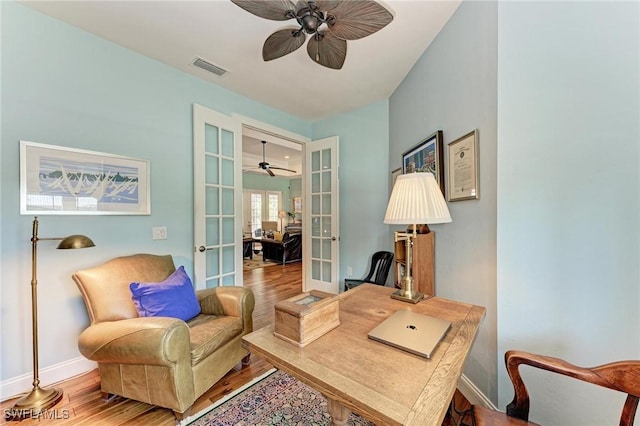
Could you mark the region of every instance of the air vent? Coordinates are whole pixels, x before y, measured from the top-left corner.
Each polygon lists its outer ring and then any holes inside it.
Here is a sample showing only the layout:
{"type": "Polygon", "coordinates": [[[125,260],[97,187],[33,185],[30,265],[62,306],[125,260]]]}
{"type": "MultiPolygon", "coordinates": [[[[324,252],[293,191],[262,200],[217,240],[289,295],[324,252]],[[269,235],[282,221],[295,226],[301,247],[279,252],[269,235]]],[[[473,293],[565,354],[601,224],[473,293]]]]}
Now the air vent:
{"type": "Polygon", "coordinates": [[[219,76],[223,76],[228,71],[215,65],[201,58],[196,58],[192,65],[194,65],[200,68],[210,72],[219,76]]]}

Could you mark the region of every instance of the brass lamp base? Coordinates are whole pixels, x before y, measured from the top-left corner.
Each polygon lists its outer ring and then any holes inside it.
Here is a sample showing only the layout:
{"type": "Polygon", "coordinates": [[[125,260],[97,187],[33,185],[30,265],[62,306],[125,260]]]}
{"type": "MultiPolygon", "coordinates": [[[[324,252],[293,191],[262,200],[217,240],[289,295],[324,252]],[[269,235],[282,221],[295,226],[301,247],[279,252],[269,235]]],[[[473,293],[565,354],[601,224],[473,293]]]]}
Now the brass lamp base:
{"type": "Polygon", "coordinates": [[[392,292],[391,298],[402,301],[411,303],[416,304],[424,298],[424,294],[420,292],[413,292],[411,293],[407,292],[403,289],[400,289],[393,293],[392,292]]]}
{"type": "Polygon", "coordinates": [[[413,244],[413,239],[416,235],[416,230],[417,226],[413,224],[413,235],[407,233],[403,234],[396,232],[395,235],[395,242],[404,240],[406,249],[406,275],[402,281],[402,288],[391,294],[391,298],[402,301],[416,304],[424,298],[424,293],[414,291],[414,280],[411,273],[413,260],[412,248],[413,244]]]}
{"type": "Polygon", "coordinates": [[[41,415],[41,412],[50,408],[57,404],[63,398],[63,390],[56,388],[52,388],[44,389],[36,386],[31,392],[18,400],[12,407],[7,414],[13,419],[23,419],[35,416],[41,415]]]}

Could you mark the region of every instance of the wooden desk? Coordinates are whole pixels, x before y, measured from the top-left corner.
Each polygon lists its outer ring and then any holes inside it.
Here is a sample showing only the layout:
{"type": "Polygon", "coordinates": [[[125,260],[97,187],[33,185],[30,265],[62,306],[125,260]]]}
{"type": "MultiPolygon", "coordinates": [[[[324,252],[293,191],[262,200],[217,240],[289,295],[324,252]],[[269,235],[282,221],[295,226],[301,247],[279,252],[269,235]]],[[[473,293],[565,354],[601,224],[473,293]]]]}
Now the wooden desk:
{"type": "Polygon", "coordinates": [[[319,391],[327,397],[329,411],[335,424],[345,424],[351,410],[378,424],[433,426],[441,425],[486,308],[435,297],[414,305],[389,298],[394,288],[364,284],[340,295],[340,326],[302,348],[275,337],[271,325],[244,336],[244,345],[253,353],[319,391]],[[367,333],[398,309],[407,309],[452,321],[452,326],[436,349],[431,359],[422,358],[367,338],[367,333]]]}

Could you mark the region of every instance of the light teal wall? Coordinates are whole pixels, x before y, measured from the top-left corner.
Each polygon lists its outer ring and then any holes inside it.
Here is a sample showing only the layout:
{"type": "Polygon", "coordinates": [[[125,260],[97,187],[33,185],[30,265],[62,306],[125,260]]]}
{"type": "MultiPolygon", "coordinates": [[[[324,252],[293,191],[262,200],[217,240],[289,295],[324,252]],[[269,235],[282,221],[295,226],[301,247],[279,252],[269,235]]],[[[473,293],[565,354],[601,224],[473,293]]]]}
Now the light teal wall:
{"type": "MultiPolygon", "coordinates": [[[[497,372],[496,287],[496,193],[497,41],[497,4],[493,2],[463,2],[437,37],[390,98],[390,122],[389,171],[401,166],[402,153],[437,130],[444,130],[445,169],[447,144],[475,129],[479,131],[479,155],[480,199],[448,203],[453,223],[429,226],[435,233],[435,255],[436,295],[479,305],[488,309],[466,365],[465,374],[486,396],[495,401],[497,397],[496,376],[497,372]]],[[[388,235],[385,240],[392,241],[392,236],[388,235]]]]}
{"type": "Polygon", "coordinates": [[[380,250],[388,250],[392,248],[383,220],[389,195],[388,148],[389,139],[388,120],[388,101],[385,100],[351,112],[313,123],[313,139],[318,139],[339,134],[339,147],[340,235],[340,287],[344,287],[343,281],[347,276],[347,268],[352,267],[354,277],[363,277],[367,271],[372,252],[380,250]]]}
{"type": "Polygon", "coordinates": [[[290,179],[290,183],[291,197],[298,197],[302,196],[302,179],[300,178],[290,179]]]}
{"type": "MultiPolygon", "coordinates": [[[[290,203],[287,211],[292,213],[294,212],[293,199],[296,197],[302,197],[302,178],[290,179],[290,203]]],[[[302,221],[302,213],[295,213],[293,217],[288,220],[292,222],[295,221],[297,222],[302,221]]]]}
{"type": "Polygon", "coordinates": [[[1,188],[1,321],[0,380],[31,372],[30,305],[30,240],[32,216],[19,216],[19,139],[105,152],[150,160],[152,215],[145,216],[40,216],[40,233],[44,238],[79,233],[87,234],[96,242],[96,247],[71,253],[55,250],[53,242],[41,242],[39,252],[40,367],[45,367],[80,356],[77,350],[77,336],[88,323],[85,307],[70,274],[75,270],[92,266],[115,256],[140,252],[172,254],[176,262],[192,269],[193,231],[192,103],[198,103],[226,114],[236,113],[307,137],[311,137],[311,123],[286,114],[181,72],[15,3],[1,1],[2,102],[1,188]],[[152,226],[168,226],[168,240],[151,241],[152,226]]]}
{"type": "MultiPolygon", "coordinates": [[[[580,365],[591,366],[618,359],[640,359],[640,134],[640,11],[638,2],[499,2],[498,73],[498,353],[514,347],[560,357],[580,365]]],[[[617,424],[623,403],[623,396],[533,371],[525,377],[532,396],[531,419],[546,425],[592,425],[617,424]]],[[[499,371],[499,400],[501,409],[508,403],[513,393],[502,364],[499,371]]]]}
{"type": "Polygon", "coordinates": [[[272,177],[265,174],[261,175],[253,173],[243,173],[243,188],[247,189],[268,190],[279,191],[283,192],[283,197],[288,198],[289,196],[290,179],[276,176],[272,177]]]}

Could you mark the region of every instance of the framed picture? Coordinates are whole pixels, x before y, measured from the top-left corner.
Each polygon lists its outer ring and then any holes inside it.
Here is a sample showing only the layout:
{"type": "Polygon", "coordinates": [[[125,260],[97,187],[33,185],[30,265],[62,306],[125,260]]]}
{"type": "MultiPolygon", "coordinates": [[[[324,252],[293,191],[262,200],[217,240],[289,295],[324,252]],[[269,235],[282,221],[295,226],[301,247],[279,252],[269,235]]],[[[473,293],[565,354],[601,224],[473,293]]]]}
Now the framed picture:
{"type": "Polygon", "coordinates": [[[402,154],[402,169],[403,173],[425,172],[431,172],[440,186],[443,193],[445,193],[443,158],[443,132],[438,130],[415,146],[402,154]]]}
{"type": "Polygon", "coordinates": [[[479,198],[478,159],[478,129],[471,132],[448,144],[448,186],[447,201],[459,201],[479,198]]]}
{"type": "Polygon", "coordinates": [[[20,141],[20,214],[94,215],[150,215],[150,165],[148,160],[142,160],[117,155],[25,141],[20,141]]]}
{"type": "Polygon", "coordinates": [[[396,180],[398,176],[402,174],[402,168],[397,168],[391,172],[391,179],[390,194],[393,190],[393,188],[395,185],[396,180]]]}
{"type": "Polygon", "coordinates": [[[302,197],[293,197],[293,207],[294,213],[302,213],[302,197]]]}

